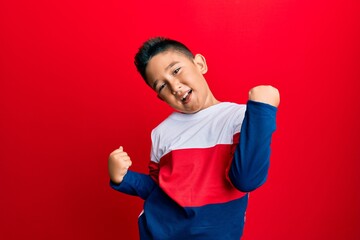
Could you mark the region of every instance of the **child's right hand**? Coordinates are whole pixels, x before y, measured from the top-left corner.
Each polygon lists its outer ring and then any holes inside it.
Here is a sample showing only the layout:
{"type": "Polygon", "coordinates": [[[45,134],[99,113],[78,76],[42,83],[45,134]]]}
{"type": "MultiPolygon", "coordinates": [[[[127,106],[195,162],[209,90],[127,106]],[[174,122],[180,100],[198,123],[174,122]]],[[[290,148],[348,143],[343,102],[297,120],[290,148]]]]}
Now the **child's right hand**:
{"type": "Polygon", "coordinates": [[[120,148],[115,150],[109,155],[108,162],[108,167],[110,178],[114,183],[119,184],[121,183],[130,166],[132,165],[132,160],[131,162],[130,158],[127,153],[123,151],[123,147],[121,146],[120,148]]]}

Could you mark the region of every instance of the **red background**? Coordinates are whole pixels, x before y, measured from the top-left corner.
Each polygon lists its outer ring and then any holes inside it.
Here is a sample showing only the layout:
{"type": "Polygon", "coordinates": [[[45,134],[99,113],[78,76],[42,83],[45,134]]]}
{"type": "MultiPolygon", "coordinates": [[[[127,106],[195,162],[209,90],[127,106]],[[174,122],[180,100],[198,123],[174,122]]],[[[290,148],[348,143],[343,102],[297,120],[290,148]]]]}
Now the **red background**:
{"type": "Polygon", "coordinates": [[[272,84],[280,90],[282,100],[278,114],[278,128],[273,140],[272,162],[268,182],[251,195],[243,239],[315,239],[360,239],[359,119],[360,39],[359,2],[355,0],[256,0],[201,1],[197,0],[171,1],[71,1],[37,0],[33,1],[0,1],[0,178],[0,239],[137,239],[137,217],[142,209],[142,200],[115,192],[108,186],[107,157],[112,150],[122,145],[132,158],[134,171],[147,172],[150,148],[150,130],[172,111],[142,82],[133,65],[133,57],[141,43],[150,37],[160,35],[177,39],[185,43],[196,53],[202,53],[207,59],[209,71],[205,76],[218,100],[245,103],[248,89],[259,84],[272,84]]]}

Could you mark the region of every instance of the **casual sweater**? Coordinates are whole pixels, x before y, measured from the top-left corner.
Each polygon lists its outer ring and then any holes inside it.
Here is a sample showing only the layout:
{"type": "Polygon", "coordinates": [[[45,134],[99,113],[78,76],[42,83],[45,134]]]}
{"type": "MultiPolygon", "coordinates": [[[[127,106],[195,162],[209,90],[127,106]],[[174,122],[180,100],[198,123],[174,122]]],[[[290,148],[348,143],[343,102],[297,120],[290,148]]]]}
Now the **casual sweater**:
{"type": "Polygon", "coordinates": [[[225,102],[217,104],[193,114],[173,113],[153,130],[151,136],[152,140],[151,159],[149,166],[151,173],[145,174],[128,171],[120,185],[110,182],[111,187],[123,193],[138,196],[145,200],[143,212],[139,216],[139,232],[141,240],[185,240],[190,239],[203,240],[240,240],[243,231],[245,214],[248,200],[248,192],[252,191],[262,185],[266,180],[269,167],[271,138],[276,126],[276,114],[277,108],[267,104],[252,101],[248,101],[247,105],[225,102]]]}

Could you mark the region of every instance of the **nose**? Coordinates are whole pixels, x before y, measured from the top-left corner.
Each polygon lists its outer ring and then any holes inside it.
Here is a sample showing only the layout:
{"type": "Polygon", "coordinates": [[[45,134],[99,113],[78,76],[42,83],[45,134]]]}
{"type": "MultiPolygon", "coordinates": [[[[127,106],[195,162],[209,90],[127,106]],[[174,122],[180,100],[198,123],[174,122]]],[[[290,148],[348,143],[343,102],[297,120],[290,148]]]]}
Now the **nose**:
{"type": "Polygon", "coordinates": [[[181,83],[177,80],[176,80],[169,82],[170,88],[170,89],[173,95],[175,95],[180,91],[182,86],[181,87],[181,83]]]}

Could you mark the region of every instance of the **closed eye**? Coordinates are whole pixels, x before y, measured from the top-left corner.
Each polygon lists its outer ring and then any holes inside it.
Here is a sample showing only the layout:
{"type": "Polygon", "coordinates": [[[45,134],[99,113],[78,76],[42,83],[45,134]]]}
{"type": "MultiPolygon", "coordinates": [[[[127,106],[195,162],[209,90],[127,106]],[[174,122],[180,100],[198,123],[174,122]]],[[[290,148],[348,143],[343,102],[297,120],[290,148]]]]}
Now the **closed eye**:
{"type": "Polygon", "coordinates": [[[158,90],[159,94],[160,93],[162,89],[166,86],[166,83],[162,83],[164,84],[161,84],[158,90]]]}

